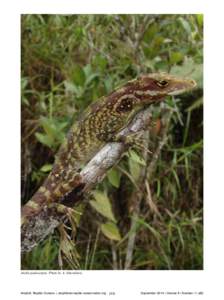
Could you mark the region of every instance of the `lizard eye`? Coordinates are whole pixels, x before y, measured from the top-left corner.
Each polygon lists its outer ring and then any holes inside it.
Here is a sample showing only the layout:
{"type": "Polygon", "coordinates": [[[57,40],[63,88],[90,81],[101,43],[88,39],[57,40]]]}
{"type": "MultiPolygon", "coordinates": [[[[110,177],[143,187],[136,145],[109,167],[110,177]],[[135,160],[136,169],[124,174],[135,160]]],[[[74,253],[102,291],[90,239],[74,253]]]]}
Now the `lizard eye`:
{"type": "Polygon", "coordinates": [[[166,87],[168,85],[168,81],[164,80],[157,80],[159,81],[155,81],[156,85],[162,88],[166,87]]]}
{"type": "Polygon", "coordinates": [[[133,106],[132,101],[132,100],[128,98],[124,98],[124,100],[123,98],[117,107],[116,110],[118,113],[122,112],[126,112],[131,111],[133,106]]]}

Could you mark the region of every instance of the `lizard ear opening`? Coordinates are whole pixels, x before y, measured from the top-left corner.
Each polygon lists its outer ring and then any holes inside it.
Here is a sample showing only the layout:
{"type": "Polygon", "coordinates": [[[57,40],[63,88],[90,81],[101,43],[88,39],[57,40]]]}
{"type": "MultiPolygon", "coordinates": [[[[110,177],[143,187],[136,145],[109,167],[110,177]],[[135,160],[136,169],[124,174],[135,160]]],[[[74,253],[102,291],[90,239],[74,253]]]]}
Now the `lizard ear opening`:
{"type": "Polygon", "coordinates": [[[119,113],[131,111],[133,107],[132,99],[128,98],[123,98],[125,99],[122,99],[118,106],[117,105],[116,111],[119,113]]]}

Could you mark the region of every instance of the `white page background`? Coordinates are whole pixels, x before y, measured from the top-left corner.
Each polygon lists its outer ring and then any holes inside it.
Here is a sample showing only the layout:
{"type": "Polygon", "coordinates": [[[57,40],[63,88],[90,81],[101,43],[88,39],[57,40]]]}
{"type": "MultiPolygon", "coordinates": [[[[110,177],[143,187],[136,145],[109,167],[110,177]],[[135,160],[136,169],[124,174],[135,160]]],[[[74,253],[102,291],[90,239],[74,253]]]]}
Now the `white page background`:
{"type": "Polygon", "coordinates": [[[43,299],[103,299],[107,298],[124,299],[125,297],[133,299],[160,299],[164,298],[175,299],[224,299],[222,288],[223,284],[223,218],[224,211],[223,206],[224,198],[223,194],[224,168],[223,159],[224,151],[223,147],[224,133],[224,97],[222,89],[224,89],[224,69],[223,62],[224,58],[223,39],[224,20],[222,1],[208,1],[190,0],[186,1],[160,0],[152,1],[146,0],[130,1],[106,0],[90,1],[84,0],[80,1],[74,0],[61,1],[55,0],[23,0],[1,2],[1,45],[0,49],[1,57],[1,98],[0,102],[1,108],[1,173],[1,251],[1,286],[0,295],[2,299],[34,299],[35,297],[43,299]],[[141,13],[145,14],[164,13],[204,13],[205,34],[204,39],[204,89],[205,93],[204,122],[205,153],[204,164],[204,271],[86,271],[75,274],[59,275],[43,272],[47,274],[26,274],[20,271],[20,15],[24,13],[80,14],[107,13],[141,13]],[[108,295],[66,295],[62,296],[42,295],[21,295],[21,291],[52,292],[106,292],[108,295]],[[141,292],[168,292],[174,292],[181,291],[197,293],[192,295],[142,295],[141,292]],[[109,296],[109,292],[115,292],[115,296],[109,296]]]}

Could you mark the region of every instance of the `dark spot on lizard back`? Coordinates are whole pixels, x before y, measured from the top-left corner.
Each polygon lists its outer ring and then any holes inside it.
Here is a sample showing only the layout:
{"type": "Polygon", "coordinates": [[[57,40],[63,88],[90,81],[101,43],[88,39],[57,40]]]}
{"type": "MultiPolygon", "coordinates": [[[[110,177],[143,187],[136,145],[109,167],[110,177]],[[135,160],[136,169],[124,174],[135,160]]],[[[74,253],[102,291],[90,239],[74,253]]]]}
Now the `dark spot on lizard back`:
{"type": "Polygon", "coordinates": [[[60,203],[61,203],[66,206],[71,207],[73,207],[75,203],[83,199],[83,195],[82,192],[86,184],[82,183],[79,185],[70,192],[64,196],[60,199],[60,203]]]}

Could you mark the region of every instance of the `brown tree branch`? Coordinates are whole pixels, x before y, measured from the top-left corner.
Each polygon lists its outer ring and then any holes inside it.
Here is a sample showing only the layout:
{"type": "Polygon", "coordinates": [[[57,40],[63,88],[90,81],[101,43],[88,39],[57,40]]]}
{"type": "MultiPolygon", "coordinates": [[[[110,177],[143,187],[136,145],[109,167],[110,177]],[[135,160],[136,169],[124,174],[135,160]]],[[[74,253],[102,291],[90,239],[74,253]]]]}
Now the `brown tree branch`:
{"type": "MultiPolygon", "coordinates": [[[[119,134],[120,142],[111,142],[106,144],[92,159],[83,169],[80,174],[82,178],[82,182],[85,186],[83,190],[76,195],[75,200],[77,202],[77,198],[82,199],[84,194],[86,195],[93,187],[103,179],[106,174],[107,170],[119,161],[122,155],[127,149],[130,146],[124,142],[126,137],[137,133],[143,130],[149,126],[151,118],[151,108],[146,108],[138,113],[132,121],[119,134]]],[[[31,250],[41,241],[54,231],[54,229],[66,218],[57,213],[55,209],[51,209],[46,204],[38,214],[33,216],[28,222],[22,225],[21,230],[21,252],[27,252],[31,250]]]]}

